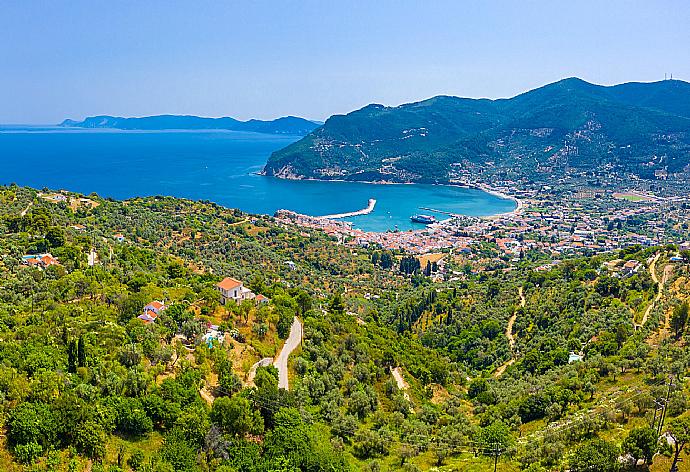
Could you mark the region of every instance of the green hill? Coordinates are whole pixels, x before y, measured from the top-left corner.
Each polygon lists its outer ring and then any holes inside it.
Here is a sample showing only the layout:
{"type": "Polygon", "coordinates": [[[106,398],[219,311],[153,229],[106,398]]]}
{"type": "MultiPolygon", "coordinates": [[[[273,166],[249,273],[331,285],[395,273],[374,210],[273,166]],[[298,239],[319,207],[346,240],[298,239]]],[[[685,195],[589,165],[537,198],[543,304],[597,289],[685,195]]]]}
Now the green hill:
{"type": "MultiPolygon", "coordinates": [[[[0,414],[1,420],[0,471],[247,472],[288,471],[480,471],[518,471],[669,471],[670,457],[656,453],[658,433],[690,431],[688,406],[690,266],[687,259],[675,260],[676,247],[630,247],[614,253],[565,259],[544,269],[527,258],[512,270],[484,270],[470,264],[462,276],[435,281],[419,273],[407,274],[402,267],[411,256],[373,247],[353,249],[322,233],[209,203],[160,196],[117,201],[89,195],[90,205],[72,206],[86,196],[60,191],[68,201],[55,200],[34,189],[0,185],[0,414]],[[277,369],[251,365],[281,350],[295,315],[303,321],[303,340],[288,361],[289,389],[279,388],[277,369]],[[215,285],[225,277],[236,277],[266,302],[222,303],[215,285]],[[42,267],[24,257],[48,252],[57,263],[42,267]],[[655,457],[638,469],[618,461],[630,454],[635,458],[655,457]],[[156,301],[163,305],[152,322],[139,318],[156,301]],[[619,276],[625,262],[642,261],[634,275],[619,276]]],[[[452,274],[468,261],[448,258],[452,274]]],[[[679,455],[687,464],[688,450],[679,455]]]]}
{"type": "Polygon", "coordinates": [[[254,119],[246,121],[241,121],[230,117],[212,118],[194,116],[166,115],[127,118],[102,115],[98,116],[87,117],[83,121],[65,120],[59,125],[63,127],[90,128],[107,128],[127,130],[222,130],[256,132],[272,134],[282,134],[305,135],[316,128],[320,124],[299,117],[289,116],[267,121],[254,119]]]}
{"type": "Polygon", "coordinates": [[[485,173],[489,176],[501,169],[510,169],[519,177],[533,177],[541,173],[556,174],[570,170],[611,170],[650,178],[658,168],[681,173],[690,161],[690,84],[678,80],[649,83],[628,83],[609,87],[592,84],[576,78],[568,78],[508,99],[491,100],[439,96],[419,102],[393,107],[370,105],[346,115],[336,115],[299,141],[273,154],[263,171],[268,175],[291,178],[441,182],[467,174],[485,173]]]}

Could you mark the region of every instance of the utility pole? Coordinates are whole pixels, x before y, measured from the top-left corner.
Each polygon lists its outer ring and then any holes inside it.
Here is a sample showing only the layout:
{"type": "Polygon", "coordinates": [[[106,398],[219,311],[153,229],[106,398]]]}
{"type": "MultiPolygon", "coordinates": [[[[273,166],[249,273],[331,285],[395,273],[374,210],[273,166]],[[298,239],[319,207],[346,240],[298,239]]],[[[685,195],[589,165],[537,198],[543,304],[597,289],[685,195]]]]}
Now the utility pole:
{"type": "Polygon", "coordinates": [[[33,316],[34,310],[34,293],[33,286],[30,284],[29,283],[27,287],[24,291],[25,294],[29,292],[30,292],[31,298],[31,312],[33,316]]]}
{"type": "MultiPolygon", "coordinates": [[[[662,411],[663,407],[662,403],[654,399],[655,407],[654,411],[654,415],[650,426],[651,428],[656,430],[657,428],[656,423],[657,417],[657,413],[661,411],[662,411]]],[[[659,415],[660,419],[661,415],[659,415]]]]}
{"type": "Polygon", "coordinates": [[[497,472],[497,462],[501,451],[500,447],[498,443],[494,443],[494,451],[493,449],[494,457],[494,472],[497,472]]]}
{"type": "Polygon", "coordinates": [[[670,397],[672,385],[673,387],[672,378],[673,377],[669,376],[667,393],[660,419],[658,434],[660,436],[662,431],[666,416],[667,409],[670,397]]]}

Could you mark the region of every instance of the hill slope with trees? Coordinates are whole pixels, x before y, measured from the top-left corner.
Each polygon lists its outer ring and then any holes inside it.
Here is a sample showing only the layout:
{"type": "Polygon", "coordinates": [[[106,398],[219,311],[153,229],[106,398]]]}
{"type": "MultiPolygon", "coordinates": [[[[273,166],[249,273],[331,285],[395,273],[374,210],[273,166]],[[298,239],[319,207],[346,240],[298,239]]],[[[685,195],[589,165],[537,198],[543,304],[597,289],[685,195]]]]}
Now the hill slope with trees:
{"type": "Polygon", "coordinates": [[[565,260],[543,271],[526,259],[514,270],[476,270],[448,261],[458,278],[433,282],[408,255],[375,248],[352,248],[324,234],[206,203],[157,196],[118,202],[90,195],[91,204],[76,207],[27,188],[0,186],[0,359],[0,469],[10,471],[214,471],[448,470],[492,470],[496,461],[501,470],[619,470],[636,461],[654,471],[668,470],[675,459],[686,460],[690,425],[688,410],[688,300],[690,296],[690,264],[675,257],[676,247],[631,247],[618,253],[565,260]],[[304,339],[289,361],[289,390],[278,389],[278,373],[274,367],[259,367],[250,379],[253,364],[279,352],[295,315],[304,323],[304,339]],[[236,277],[271,301],[222,305],[214,285],[225,276],[236,277]],[[605,268],[614,258],[641,263],[638,272],[629,276],[614,275],[605,268]],[[145,306],[156,299],[169,306],[150,324],[138,318],[145,306]],[[25,254],[51,253],[60,263],[41,268],[26,262],[25,254]],[[660,284],[651,273],[652,262],[657,272],[670,274],[660,284]],[[640,326],[641,315],[651,306],[647,321],[640,326]]]}
{"type": "Polygon", "coordinates": [[[336,115],[301,140],[273,154],[264,169],[265,174],[288,178],[344,179],[365,181],[444,182],[467,175],[486,174],[486,179],[503,169],[511,169],[516,177],[538,178],[541,173],[555,174],[570,169],[583,171],[608,170],[622,174],[630,172],[645,178],[653,177],[656,170],[678,173],[687,171],[690,140],[690,84],[676,80],[647,83],[629,83],[608,87],[593,84],[572,77],[507,99],[491,100],[439,96],[419,102],[393,107],[370,105],[346,115],[336,115]]]}

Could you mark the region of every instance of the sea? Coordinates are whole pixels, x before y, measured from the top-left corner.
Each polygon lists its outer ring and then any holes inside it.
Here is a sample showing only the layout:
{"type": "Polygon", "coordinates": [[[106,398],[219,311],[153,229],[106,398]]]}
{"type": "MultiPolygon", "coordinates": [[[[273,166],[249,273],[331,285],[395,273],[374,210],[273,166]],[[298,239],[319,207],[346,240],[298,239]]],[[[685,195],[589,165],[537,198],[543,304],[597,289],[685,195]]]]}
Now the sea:
{"type": "Polygon", "coordinates": [[[213,201],[224,206],[256,214],[272,214],[280,208],[314,216],[351,212],[365,208],[372,197],[378,201],[372,213],[344,219],[353,223],[353,227],[368,231],[406,230],[424,228],[423,224],[411,222],[410,217],[415,214],[431,214],[440,219],[446,218],[445,214],[431,212],[422,208],[473,216],[484,216],[512,211],[516,207],[513,200],[498,197],[480,190],[438,185],[376,184],[342,182],[285,180],[257,175],[273,152],[301,138],[296,136],[224,131],[135,131],[71,129],[33,126],[0,126],[0,184],[15,184],[37,188],[60,189],[118,199],[161,195],[213,201]]]}

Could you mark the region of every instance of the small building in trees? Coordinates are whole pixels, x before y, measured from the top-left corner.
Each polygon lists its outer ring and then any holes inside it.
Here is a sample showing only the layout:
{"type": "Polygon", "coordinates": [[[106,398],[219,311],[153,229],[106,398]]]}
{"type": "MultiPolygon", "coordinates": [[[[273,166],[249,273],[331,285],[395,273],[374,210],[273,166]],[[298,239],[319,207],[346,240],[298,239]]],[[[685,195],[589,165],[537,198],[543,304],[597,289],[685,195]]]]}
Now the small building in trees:
{"type": "Polygon", "coordinates": [[[58,260],[49,253],[45,253],[41,254],[33,254],[23,255],[22,260],[23,264],[33,267],[36,267],[44,269],[51,266],[60,265],[58,260]]]}
{"type": "Polygon", "coordinates": [[[154,322],[157,318],[167,307],[164,302],[158,301],[152,301],[143,308],[143,313],[137,317],[145,323],[149,323],[154,322]]]}
{"type": "Polygon", "coordinates": [[[641,266],[640,262],[636,260],[629,260],[624,263],[621,273],[621,276],[624,278],[629,277],[637,273],[641,266]]]}

